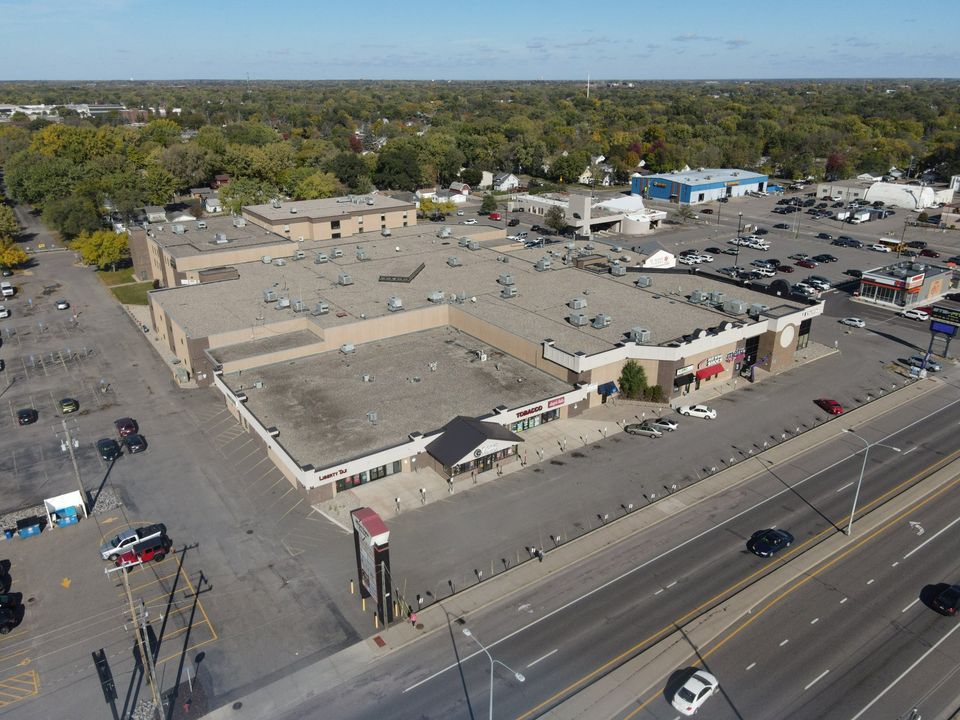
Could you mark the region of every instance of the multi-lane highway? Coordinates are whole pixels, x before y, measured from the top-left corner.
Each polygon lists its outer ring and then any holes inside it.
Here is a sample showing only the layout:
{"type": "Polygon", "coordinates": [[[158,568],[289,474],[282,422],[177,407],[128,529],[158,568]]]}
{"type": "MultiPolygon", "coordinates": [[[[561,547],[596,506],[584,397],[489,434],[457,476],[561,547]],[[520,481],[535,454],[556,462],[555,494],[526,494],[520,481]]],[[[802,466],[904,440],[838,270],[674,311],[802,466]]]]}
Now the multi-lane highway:
{"type": "MultiPolygon", "coordinates": [[[[332,691],[323,693],[287,717],[474,717],[487,715],[490,661],[476,641],[485,643],[493,657],[496,717],[538,717],[738,592],[749,592],[754,582],[845,528],[864,455],[862,441],[840,431],[833,440],[782,464],[767,466],[754,479],[670,517],[667,505],[664,520],[577,564],[551,572],[542,583],[468,618],[449,616],[447,626],[346,678],[332,691]],[[781,526],[796,535],[797,544],[773,560],[760,559],[743,546],[753,530],[781,526]]],[[[873,537],[852,537],[845,549],[857,548],[829,569],[785,596],[765,616],[717,648],[706,664],[720,677],[725,693],[710,700],[710,716],[723,717],[847,717],[865,705],[909,663],[894,664],[892,656],[925,643],[933,646],[941,629],[952,627],[916,599],[926,583],[947,581],[959,568],[943,545],[949,530],[893,567],[897,552],[904,555],[924,540],[906,520],[873,537]],[[822,682],[823,694],[808,692],[822,682]]],[[[960,391],[944,382],[940,390],[853,429],[871,444],[857,513],[869,512],[955,457],[960,391]]],[[[947,492],[917,512],[917,520],[930,537],[960,511],[955,492],[947,492]]],[[[660,692],[645,698],[638,689],[635,717],[676,717],[660,692]]],[[[949,693],[933,690],[945,672],[912,692],[930,693],[930,703],[947,704],[949,693]]],[[[691,648],[692,664],[708,649],[691,648]]]]}

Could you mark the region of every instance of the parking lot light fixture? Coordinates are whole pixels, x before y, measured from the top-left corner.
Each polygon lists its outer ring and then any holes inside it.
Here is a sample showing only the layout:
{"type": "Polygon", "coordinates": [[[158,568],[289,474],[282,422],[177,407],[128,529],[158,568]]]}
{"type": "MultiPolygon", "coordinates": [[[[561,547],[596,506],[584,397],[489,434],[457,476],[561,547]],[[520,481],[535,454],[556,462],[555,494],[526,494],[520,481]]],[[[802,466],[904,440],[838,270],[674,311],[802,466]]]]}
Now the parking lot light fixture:
{"type": "Polygon", "coordinates": [[[863,462],[861,468],[859,478],[856,486],[854,499],[846,532],[847,537],[851,536],[854,517],[870,448],[876,446],[880,446],[892,450],[899,454],[902,449],[879,442],[870,442],[850,429],[846,427],[843,431],[852,435],[862,441],[865,445],[863,462]]]}
{"type": "Polygon", "coordinates": [[[493,695],[494,665],[498,664],[502,666],[511,673],[512,673],[516,680],[521,683],[525,681],[525,676],[520,673],[515,671],[504,663],[494,658],[490,653],[487,647],[483,645],[468,627],[464,627],[462,631],[464,635],[474,640],[480,647],[487,657],[490,662],[490,677],[489,700],[489,711],[488,716],[490,720],[493,720],[493,695]]]}

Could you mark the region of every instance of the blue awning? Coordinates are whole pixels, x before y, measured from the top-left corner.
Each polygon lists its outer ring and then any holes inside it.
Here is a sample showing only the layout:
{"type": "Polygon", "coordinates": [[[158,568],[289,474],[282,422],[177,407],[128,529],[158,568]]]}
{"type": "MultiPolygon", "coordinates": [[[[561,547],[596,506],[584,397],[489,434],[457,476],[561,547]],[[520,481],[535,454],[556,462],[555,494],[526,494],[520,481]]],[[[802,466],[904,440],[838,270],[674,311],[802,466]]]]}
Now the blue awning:
{"type": "Polygon", "coordinates": [[[618,389],[614,382],[608,382],[598,386],[598,390],[599,394],[608,396],[617,393],[618,389]]]}

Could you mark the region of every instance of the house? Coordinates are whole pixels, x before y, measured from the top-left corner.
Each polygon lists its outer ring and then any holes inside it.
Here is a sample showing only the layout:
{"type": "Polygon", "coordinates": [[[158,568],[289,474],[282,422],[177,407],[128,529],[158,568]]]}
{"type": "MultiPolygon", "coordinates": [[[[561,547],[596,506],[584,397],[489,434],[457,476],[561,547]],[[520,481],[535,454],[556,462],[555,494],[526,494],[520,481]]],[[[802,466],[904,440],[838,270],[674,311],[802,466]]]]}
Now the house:
{"type": "Polygon", "coordinates": [[[147,222],[152,223],[167,223],[167,218],[165,208],[158,206],[148,206],[143,209],[147,222]]]}
{"type": "Polygon", "coordinates": [[[639,267],[648,268],[671,268],[676,267],[676,257],[656,241],[651,241],[631,247],[633,252],[637,253],[636,263],[639,267]]]}
{"type": "Polygon", "coordinates": [[[211,188],[217,189],[225,185],[229,184],[231,178],[229,174],[219,174],[215,176],[213,183],[211,183],[211,188]]]}
{"type": "Polygon", "coordinates": [[[216,194],[215,190],[209,187],[198,187],[189,189],[189,196],[193,199],[205,200],[206,198],[216,194]]]}
{"type": "Polygon", "coordinates": [[[470,194],[471,190],[470,186],[466,183],[457,181],[450,183],[449,190],[451,195],[456,194],[467,196],[470,194]]]}
{"type": "Polygon", "coordinates": [[[223,206],[218,196],[213,195],[204,199],[204,211],[207,213],[214,214],[223,212],[223,206]]]}
{"type": "Polygon", "coordinates": [[[427,198],[436,198],[437,194],[437,187],[426,187],[418,189],[414,193],[418,201],[427,198]]]}
{"type": "Polygon", "coordinates": [[[509,192],[515,190],[519,187],[520,183],[519,179],[513,173],[498,173],[493,179],[492,186],[495,191],[504,192],[509,192]]]}

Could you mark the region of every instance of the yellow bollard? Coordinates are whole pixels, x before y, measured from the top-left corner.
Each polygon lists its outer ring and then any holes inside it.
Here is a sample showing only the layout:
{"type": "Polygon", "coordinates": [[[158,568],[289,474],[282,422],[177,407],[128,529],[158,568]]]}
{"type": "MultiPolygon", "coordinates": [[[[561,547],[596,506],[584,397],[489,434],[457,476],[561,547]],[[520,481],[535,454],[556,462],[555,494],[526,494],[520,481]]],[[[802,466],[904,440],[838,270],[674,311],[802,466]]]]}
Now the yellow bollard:
{"type": "Polygon", "coordinates": [[[379,629],[379,616],[375,612],[374,617],[374,621],[375,629],[379,629]]]}
{"type": "Polygon", "coordinates": [[[350,583],[350,593],[351,595],[355,594],[354,582],[351,578],[350,583]]]}
{"type": "Polygon", "coordinates": [[[363,611],[365,611],[366,602],[366,598],[362,598],[361,601],[362,612],[363,611]]]}

